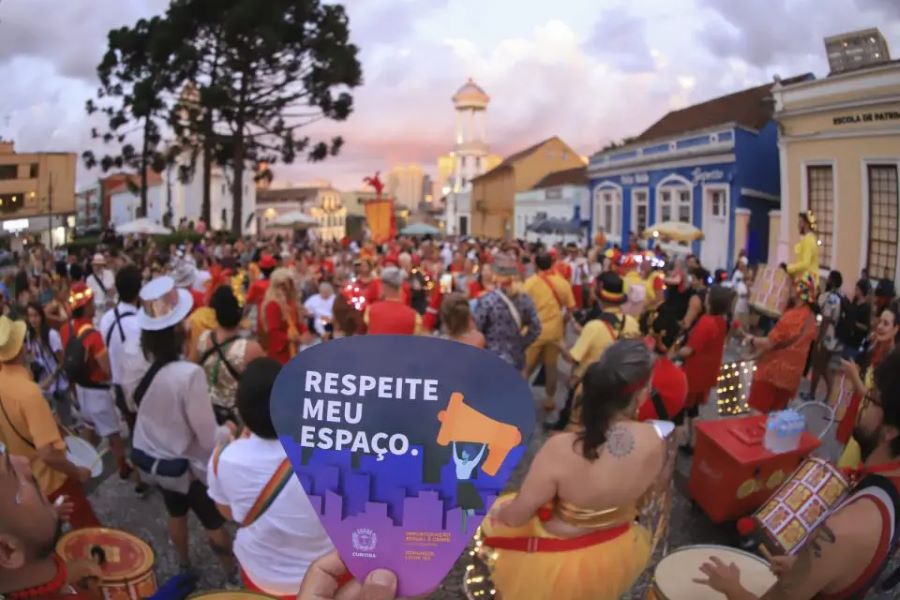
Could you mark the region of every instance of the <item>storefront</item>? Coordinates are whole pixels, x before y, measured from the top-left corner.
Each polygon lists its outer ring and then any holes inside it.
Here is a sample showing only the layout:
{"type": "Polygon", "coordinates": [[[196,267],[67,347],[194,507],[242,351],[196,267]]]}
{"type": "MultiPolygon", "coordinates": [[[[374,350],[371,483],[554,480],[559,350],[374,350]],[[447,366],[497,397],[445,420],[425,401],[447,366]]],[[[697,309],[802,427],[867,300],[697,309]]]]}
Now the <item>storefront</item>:
{"type": "Polygon", "coordinates": [[[753,262],[764,262],[768,259],[769,239],[769,212],[779,208],[779,170],[776,123],[772,120],[771,83],[671,112],[627,145],[600,152],[592,157],[589,168],[591,196],[591,227],[594,234],[602,228],[611,243],[627,244],[630,233],[641,234],[645,228],[659,222],[678,221],[691,224],[704,231],[705,239],[691,244],[662,244],[670,252],[697,254],[708,269],[732,268],[738,252],[744,248],[753,262]]]}
{"type": "Polygon", "coordinates": [[[779,261],[789,260],[798,235],[798,213],[811,209],[817,218],[822,273],[832,269],[840,270],[849,292],[863,269],[868,268],[871,277],[897,279],[900,274],[898,258],[898,238],[900,234],[900,197],[898,193],[898,171],[900,167],[900,65],[896,61],[832,75],[823,79],[775,87],[776,117],[782,128],[780,143],[782,210],[778,231],[772,231],[779,261]]]}

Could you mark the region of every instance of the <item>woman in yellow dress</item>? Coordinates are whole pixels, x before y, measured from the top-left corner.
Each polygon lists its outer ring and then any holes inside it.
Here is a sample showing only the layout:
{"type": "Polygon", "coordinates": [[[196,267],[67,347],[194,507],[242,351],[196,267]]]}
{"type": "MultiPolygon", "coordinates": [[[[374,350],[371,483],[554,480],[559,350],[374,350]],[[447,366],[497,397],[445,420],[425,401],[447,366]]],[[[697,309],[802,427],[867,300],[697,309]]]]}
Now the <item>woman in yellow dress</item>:
{"type": "Polygon", "coordinates": [[[635,522],[640,503],[665,469],[667,447],[656,426],[636,421],[637,410],[649,392],[653,360],[643,341],[630,339],[614,343],[586,373],[583,382],[583,423],[578,430],[553,435],[538,452],[518,494],[500,499],[483,524],[484,544],[494,556],[492,571],[495,586],[503,599],[550,598],[557,600],[614,600],[626,593],[645,569],[651,554],[651,531],[635,522]]]}
{"type": "Polygon", "coordinates": [[[816,285],[816,289],[819,289],[819,251],[818,240],[815,234],[816,221],[812,211],[799,214],[799,221],[798,225],[801,238],[794,248],[795,256],[795,261],[786,266],[787,271],[795,280],[804,280],[807,275],[811,276],[816,285]]]}

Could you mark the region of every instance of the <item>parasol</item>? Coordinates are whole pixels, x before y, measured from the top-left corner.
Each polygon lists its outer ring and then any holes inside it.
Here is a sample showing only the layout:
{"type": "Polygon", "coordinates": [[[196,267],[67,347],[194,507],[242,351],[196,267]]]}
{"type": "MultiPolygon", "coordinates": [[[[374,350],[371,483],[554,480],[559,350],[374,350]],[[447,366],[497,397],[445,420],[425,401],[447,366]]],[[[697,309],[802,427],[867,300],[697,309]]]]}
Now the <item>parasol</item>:
{"type": "Polygon", "coordinates": [[[166,235],[170,234],[172,230],[164,226],[158,224],[152,221],[148,218],[140,218],[135,220],[116,226],[115,231],[120,234],[166,235]]]}
{"type": "Polygon", "coordinates": [[[278,227],[288,227],[296,229],[305,229],[319,226],[318,220],[300,211],[295,210],[280,215],[273,220],[270,225],[278,227]]]}
{"type": "Polygon", "coordinates": [[[644,232],[642,236],[646,239],[655,238],[661,238],[679,242],[691,242],[704,239],[704,235],[702,231],[696,227],[687,223],[670,221],[649,226],[644,232]]]}
{"type": "Polygon", "coordinates": [[[409,236],[423,236],[427,235],[436,236],[440,234],[440,230],[433,226],[423,223],[416,223],[407,226],[400,231],[400,235],[409,236]]]}

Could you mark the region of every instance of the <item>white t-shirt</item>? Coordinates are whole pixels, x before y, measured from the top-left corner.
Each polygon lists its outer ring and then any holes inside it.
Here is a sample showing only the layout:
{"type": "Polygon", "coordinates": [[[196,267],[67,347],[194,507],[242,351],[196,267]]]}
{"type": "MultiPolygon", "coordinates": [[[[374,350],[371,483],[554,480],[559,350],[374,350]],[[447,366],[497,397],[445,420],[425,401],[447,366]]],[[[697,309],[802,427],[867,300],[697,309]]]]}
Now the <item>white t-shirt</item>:
{"type": "Polygon", "coordinates": [[[322,298],[321,294],[315,294],[307,299],[304,304],[305,307],[314,318],[316,331],[320,336],[324,335],[324,324],[321,320],[322,318],[333,319],[333,307],[335,300],[334,294],[327,299],[322,298]]]}
{"type": "Polygon", "coordinates": [[[95,270],[91,275],[87,277],[86,283],[92,291],[96,309],[95,325],[99,323],[99,319],[107,308],[108,304],[114,301],[116,294],[115,281],[115,277],[109,269],[104,268],[95,270]],[[101,288],[101,281],[103,286],[101,288]]]}
{"type": "MultiPolygon", "coordinates": [[[[234,553],[243,569],[254,584],[273,595],[295,595],[311,562],[332,551],[333,547],[297,477],[293,476],[266,512],[251,525],[239,528],[234,545],[234,553]]],[[[278,440],[266,440],[252,434],[249,438],[234,440],[221,452],[216,473],[211,460],[207,472],[208,494],[216,503],[229,506],[236,522],[242,521],[277,468],[286,457],[283,447],[278,440]]]]}
{"type": "Polygon", "coordinates": [[[107,348],[109,359],[111,380],[113,384],[123,385],[136,376],[138,381],[150,366],[140,349],[141,330],[137,316],[138,310],[136,306],[122,302],[116,305],[115,310],[111,309],[104,314],[100,322],[99,330],[104,340],[104,344],[108,340],[107,348]],[[123,367],[127,366],[127,361],[123,361],[123,355],[126,351],[130,355],[138,355],[143,361],[143,366],[139,373],[128,374],[123,372],[123,367]],[[121,331],[119,325],[115,325],[116,317],[116,309],[120,317],[121,331]],[[110,328],[114,329],[110,336],[110,328]],[[124,333],[125,341],[121,340],[124,333]]]}

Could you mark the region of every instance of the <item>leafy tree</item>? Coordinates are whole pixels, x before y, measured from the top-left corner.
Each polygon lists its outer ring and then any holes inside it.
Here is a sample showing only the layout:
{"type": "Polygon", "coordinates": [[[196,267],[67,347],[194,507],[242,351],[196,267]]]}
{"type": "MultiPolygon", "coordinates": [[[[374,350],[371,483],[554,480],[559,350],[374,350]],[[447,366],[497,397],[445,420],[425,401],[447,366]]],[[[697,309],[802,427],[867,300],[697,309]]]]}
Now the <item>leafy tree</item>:
{"type": "Polygon", "coordinates": [[[84,152],[82,156],[86,166],[91,169],[99,165],[103,172],[127,167],[139,173],[140,210],[143,216],[147,214],[147,180],[149,168],[161,173],[177,152],[177,148],[161,149],[162,135],[160,124],[167,115],[167,99],[173,84],[166,66],[169,61],[176,39],[166,33],[165,22],[159,17],[139,20],[133,27],[123,27],[109,31],[108,48],[97,70],[101,85],[97,92],[97,102],[88,99],[86,106],[88,114],[100,113],[106,117],[106,129],[102,133],[94,127],[92,137],[113,148],[99,159],[92,150],[84,152]],[[137,136],[141,139],[137,147],[132,140],[137,136]]]}
{"type": "Polygon", "coordinates": [[[171,120],[181,144],[198,149],[205,158],[204,172],[214,162],[230,165],[232,173],[232,231],[241,231],[244,175],[247,166],[280,161],[290,163],[301,155],[314,162],[337,154],[344,142],[339,136],[326,141],[314,141],[299,130],[321,119],[345,120],[352,111],[352,99],[349,90],[361,84],[362,76],[357,47],[349,41],[348,19],[343,6],[311,0],[173,0],[166,17],[173,34],[189,42],[172,63],[180,79],[192,82],[198,92],[190,101],[178,104],[171,120]]]}

